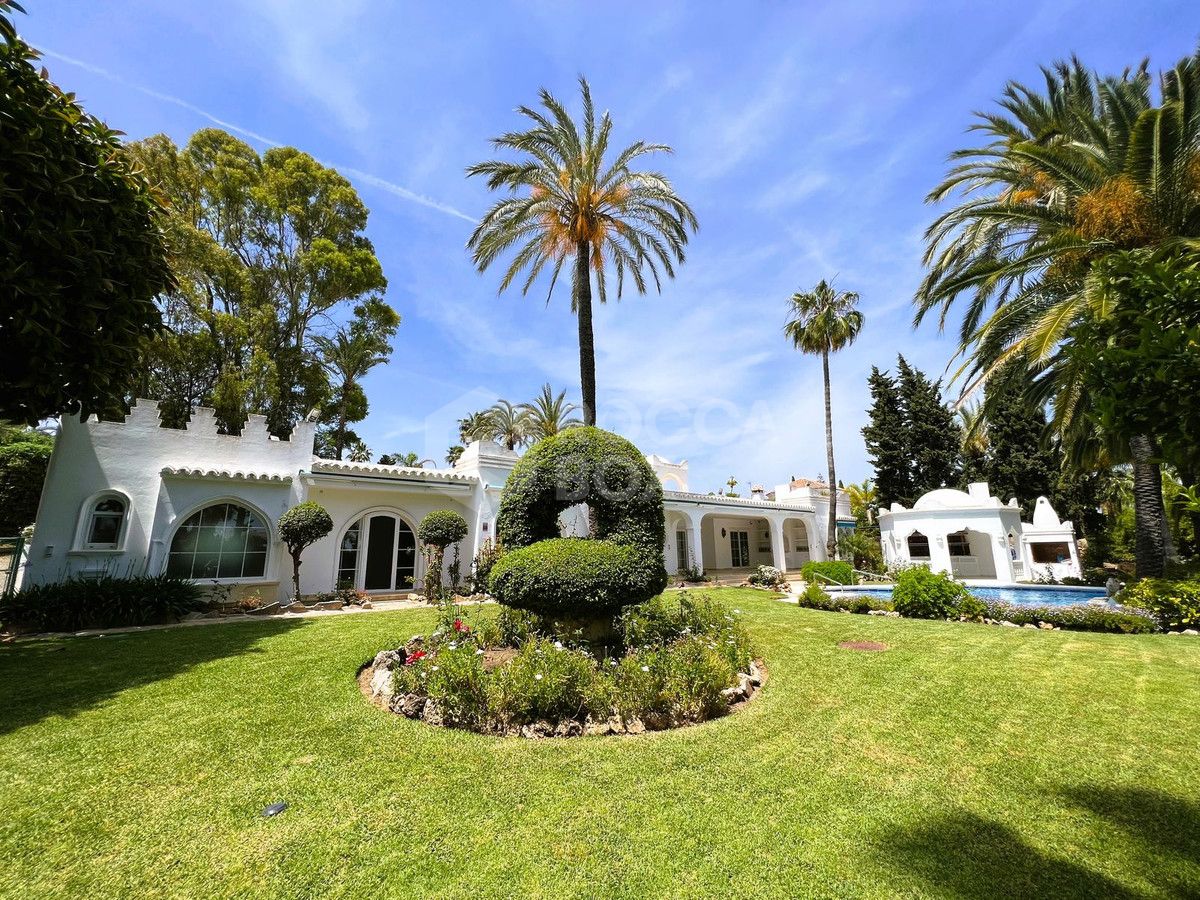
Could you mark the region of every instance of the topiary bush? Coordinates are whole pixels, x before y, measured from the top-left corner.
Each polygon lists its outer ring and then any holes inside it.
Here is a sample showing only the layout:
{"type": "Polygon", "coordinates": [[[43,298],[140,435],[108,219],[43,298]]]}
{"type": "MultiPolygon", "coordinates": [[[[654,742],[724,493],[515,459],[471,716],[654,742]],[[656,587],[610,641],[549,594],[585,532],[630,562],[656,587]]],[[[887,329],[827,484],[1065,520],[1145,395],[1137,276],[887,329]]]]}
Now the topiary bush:
{"type": "Polygon", "coordinates": [[[842,585],[851,585],[855,583],[855,579],[852,565],[846,561],[811,561],[804,564],[801,569],[801,576],[807,582],[823,580],[820,576],[842,585]]]}
{"type": "Polygon", "coordinates": [[[300,588],[299,571],[301,563],[301,555],[304,549],[329,534],[333,528],[333,521],[329,514],[320,504],[313,501],[305,501],[287,510],[279,519],[278,524],[279,537],[286,545],[293,562],[293,599],[300,600],[300,588]]]}
{"type": "Polygon", "coordinates": [[[106,575],[98,578],[74,577],[57,583],[29,586],[13,594],[0,598],[0,624],[7,630],[32,632],[55,631],[73,631],[86,628],[105,628],[160,624],[176,621],[188,612],[199,610],[209,605],[201,598],[202,591],[194,581],[174,577],[154,576],[122,578],[106,575]]]}
{"type": "MultiPolygon", "coordinates": [[[[421,543],[428,548],[426,577],[423,585],[427,598],[434,602],[441,600],[444,592],[444,586],[442,577],[444,556],[447,547],[463,539],[468,534],[468,525],[464,518],[456,512],[444,509],[431,511],[419,523],[417,536],[421,543]]],[[[458,577],[452,570],[452,576],[456,582],[458,577]]]]}
{"type": "Polygon", "coordinates": [[[1144,609],[1154,616],[1165,629],[1177,629],[1200,628],[1200,581],[1173,581],[1162,579],[1144,579],[1130,585],[1120,592],[1117,599],[1124,605],[1144,609]]]}
{"type": "Polygon", "coordinates": [[[662,556],[665,533],[661,484],[637,448],[622,437],[594,427],[576,427],[539,441],[520,459],[507,480],[497,520],[497,538],[507,551],[494,566],[489,581],[490,591],[500,603],[556,618],[587,620],[609,619],[623,607],[642,602],[661,592],[668,582],[662,556]],[[559,537],[559,514],[583,502],[588,505],[593,532],[585,539],[559,537]]]}
{"type": "Polygon", "coordinates": [[[893,608],[903,616],[916,618],[941,619],[960,616],[960,606],[969,602],[971,597],[965,585],[942,572],[934,572],[923,566],[913,566],[902,570],[898,573],[892,595],[893,608]]]}

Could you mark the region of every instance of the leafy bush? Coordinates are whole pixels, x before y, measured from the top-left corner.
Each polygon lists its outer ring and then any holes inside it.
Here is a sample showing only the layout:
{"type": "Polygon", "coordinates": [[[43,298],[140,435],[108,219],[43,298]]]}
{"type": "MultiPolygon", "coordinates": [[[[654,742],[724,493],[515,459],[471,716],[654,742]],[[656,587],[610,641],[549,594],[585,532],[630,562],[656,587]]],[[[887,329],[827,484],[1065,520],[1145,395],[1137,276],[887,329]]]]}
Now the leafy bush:
{"type": "Polygon", "coordinates": [[[341,602],[344,606],[355,605],[361,605],[368,596],[365,592],[349,586],[342,586],[331,591],[321,592],[315,596],[315,601],[319,603],[330,602],[341,602]]]}
{"type": "Polygon", "coordinates": [[[548,629],[539,616],[527,611],[511,607],[500,606],[495,621],[498,628],[500,645],[512,647],[521,647],[532,638],[548,634],[548,629]]]}
{"type": "Polygon", "coordinates": [[[966,587],[945,573],[932,571],[924,566],[913,566],[899,571],[893,590],[892,599],[894,609],[907,617],[931,619],[943,619],[960,616],[960,609],[972,599],[966,587]]]}
{"type": "Polygon", "coordinates": [[[489,684],[489,705],[492,716],[498,721],[508,725],[529,723],[540,720],[582,719],[589,714],[607,717],[608,691],[598,683],[597,662],[584,651],[570,648],[548,639],[536,638],[527,642],[507,665],[496,670],[489,684]]]}
{"type": "Polygon", "coordinates": [[[437,547],[444,548],[463,539],[468,534],[468,525],[464,518],[456,512],[442,509],[432,511],[423,517],[418,527],[417,536],[421,543],[437,547]]]}
{"type": "Polygon", "coordinates": [[[612,615],[621,607],[641,602],[663,591],[668,581],[661,554],[665,536],[661,485],[638,448],[620,436],[592,427],[575,427],[539,441],[517,463],[507,481],[497,519],[497,536],[508,552],[495,565],[488,585],[499,603],[564,617],[595,618],[612,615]],[[559,513],[582,502],[588,505],[593,532],[588,540],[559,538],[559,513]]]}
{"type": "Polygon", "coordinates": [[[20,441],[0,446],[0,535],[6,536],[15,535],[23,528],[33,523],[36,517],[42,488],[53,447],[49,441],[20,441]]]}
{"type": "Polygon", "coordinates": [[[476,643],[468,638],[461,641],[450,641],[441,646],[435,655],[424,655],[409,664],[397,668],[393,676],[394,688],[398,693],[417,693],[436,701],[448,723],[474,728],[488,719],[488,687],[481,654],[476,643]]]}
{"type": "Polygon", "coordinates": [[[853,567],[863,571],[881,574],[885,571],[885,565],[878,528],[874,527],[861,527],[838,536],[838,554],[847,557],[853,561],[853,567]]]}
{"type": "Polygon", "coordinates": [[[1018,625],[1046,623],[1070,630],[1133,634],[1153,633],[1158,630],[1155,619],[1144,610],[1085,604],[1062,606],[1032,607],[1012,604],[1001,601],[985,601],[986,617],[1001,621],[1008,621],[1018,625]]]}
{"type": "Polygon", "coordinates": [[[1144,579],[1128,586],[1119,594],[1118,599],[1122,604],[1146,610],[1157,619],[1164,628],[1174,630],[1200,627],[1200,581],[1172,581],[1161,579],[1144,579]]]}
{"type": "Polygon", "coordinates": [[[882,611],[893,611],[893,605],[890,599],[863,594],[848,594],[840,591],[832,593],[827,592],[818,585],[811,582],[798,599],[801,607],[830,611],[864,614],[873,610],[882,611]]]}
{"type": "Polygon", "coordinates": [[[824,580],[820,576],[842,585],[851,585],[855,583],[853,568],[849,562],[843,561],[811,561],[804,564],[801,569],[801,576],[807,582],[824,580]]]}
{"type": "Polygon", "coordinates": [[[494,565],[490,579],[491,592],[501,603],[552,617],[596,617],[617,612],[620,608],[656,595],[666,586],[660,550],[652,559],[642,547],[609,541],[578,538],[555,538],[517,549],[511,549],[494,565]]]}
{"type": "Polygon", "coordinates": [[[783,586],[787,584],[787,580],[782,572],[776,567],[765,565],[759,565],[754,572],[749,575],[747,579],[751,584],[774,588],[783,586]]]}
{"type": "Polygon", "coordinates": [[[495,564],[504,553],[501,545],[486,539],[475,555],[472,573],[472,592],[477,594],[486,593],[489,589],[489,580],[491,572],[495,564]]]}
{"type": "Polygon", "coordinates": [[[193,581],[167,576],[150,576],[123,578],[105,575],[98,578],[74,577],[57,583],[29,586],[16,593],[0,599],[0,623],[7,629],[22,631],[71,631],[90,628],[103,628],[158,624],[177,620],[187,613],[208,606],[201,598],[201,588],[193,581]]]}
{"type": "Polygon", "coordinates": [[[752,657],[751,643],[746,629],[731,610],[723,604],[706,596],[696,600],[684,591],[672,597],[662,595],[637,606],[627,608],[618,621],[618,628],[626,649],[661,648],[682,639],[699,636],[714,644],[735,670],[741,671],[747,668],[752,657]]]}
{"type": "Polygon", "coordinates": [[[1119,573],[1098,567],[1084,569],[1081,577],[1067,576],[1062,579],[1062,584],[1070,586],[1105,586],[1109,578],[1119,573]]]}
{"type": "Polygon", "coordinates": [[[613,696],[617,712],[623,720],[640,719],[651,727],[665,727],[679,722],[703,720],[719,714],[728,707],[720,693],[736,679],[737,671],[710,636],[692,634],[668,645],[640,649],[622,658],[616,668],[613,696]]]}

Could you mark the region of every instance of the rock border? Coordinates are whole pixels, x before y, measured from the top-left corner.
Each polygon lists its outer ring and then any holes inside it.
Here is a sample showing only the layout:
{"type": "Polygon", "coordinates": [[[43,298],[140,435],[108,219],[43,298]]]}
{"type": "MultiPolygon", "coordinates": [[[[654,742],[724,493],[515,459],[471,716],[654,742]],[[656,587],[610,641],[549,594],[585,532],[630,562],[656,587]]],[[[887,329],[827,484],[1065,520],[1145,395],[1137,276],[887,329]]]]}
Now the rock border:
{"type": "Polygon", "coordinates": [[[361,693],[373,705],[382,710],[436,727],[450,728],[498,737],[518,737],[528,739],[539,739],[610,735],[636,735],[677,730],[702,725],[742,710],[758,695],[768,678],[766,666],[761,659],[752,660],[749,672],[738,672],[738,683],[721,691],[721,695],[728,704],[727,712],[699,722],[685,722],[652,728],[640,719],[624,720],[614,715],[605,721],[567,719],[559,722],[542,721],[490,731],[462,728],[447,720],[436,701],[417,694],[395,694],[392,689],[393,671],[413,649],[418,649],[424,641],[417,635],[401,649],[379,651],[374,658],[360,667],[356,677],[361,693]]]}

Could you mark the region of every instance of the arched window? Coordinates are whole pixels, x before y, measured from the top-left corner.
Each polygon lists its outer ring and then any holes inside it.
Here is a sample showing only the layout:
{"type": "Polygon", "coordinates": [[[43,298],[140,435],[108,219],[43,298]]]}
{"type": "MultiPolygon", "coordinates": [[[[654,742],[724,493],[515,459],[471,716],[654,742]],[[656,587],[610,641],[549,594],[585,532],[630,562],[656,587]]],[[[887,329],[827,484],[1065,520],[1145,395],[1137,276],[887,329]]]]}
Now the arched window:
{"type": "Polygon", "coordinates": [[[918,530],[908,536],[907,542],[910,559],[930,559],[930,547],[929,538],[918,530]]]}
{"type": "Polygon", "coordinates": [[[171,544],[167,568],[167,575],[197,579],[230,579],[262,577],[266,571],[269,531],[256,513],[235,503],[224,502],[209,506],[191,515],[177,530],[171,544]]]}
{"type": "Polygon", "coordinates": [[[109,494],[89,502],[81,538],[81,548],[89,550],[114,550],[119,549],[123,535],[125,520],[128,508],[126,500],[120,496],[109,494]]]}

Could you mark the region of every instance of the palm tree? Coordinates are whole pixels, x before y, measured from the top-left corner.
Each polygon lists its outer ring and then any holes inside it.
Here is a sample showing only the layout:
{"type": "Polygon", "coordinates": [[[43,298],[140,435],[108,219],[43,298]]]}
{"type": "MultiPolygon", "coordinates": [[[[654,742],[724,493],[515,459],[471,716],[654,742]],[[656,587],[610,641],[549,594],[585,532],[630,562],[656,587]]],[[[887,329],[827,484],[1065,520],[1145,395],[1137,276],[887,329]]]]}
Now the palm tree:
{"type": "Polygon", "coordinates": [[[467,417],[458,420],[460,439],[465,443],[484,440],[490,440],[495,436],[488,410],[471,413],[467,417]]]}
{"type": "MultiPolygon", "coordinates": [[[[958,351],[967,358],[958,374],[967,376],[964,397],[1010,360],[1025,364],[1040,396],[1053,402],[1052,425],[1067,442],[1087,430],[1088,389],[1071,362],[1072,332],[1081,322],[1106,317],[1121,301],[1099,276],[1101,260],[1117,251],[1195,246],[1200,233],[1200,191],[1195,190],[1200,166],[1200,56],[1187,57],[1160,78],[1160,105],[1154,106],[1148,62],[1117,77],[1099,77],[1075,59],[1044,70],[1045,92],[1010,81],[1000,102],[1003,112],[983,114],[972,129],[987,135],[988,143],[956,151],[951,158],[960,161],[926,199],[938,203],[958,193],[959,203],[938,217],[926,232],[926,276],[916,296],[916,322],[934,311],[944,327],[953,306],[965,297],[958,351]]],[[[1140,573],[1161,573],[1169,545],[1155,441],[1135,434],[1123,449],[1123,457],[1134,462],[1140,573]]]]}
{"type": "Polygon", "coordinates": [[[985,478],[987,456],[989,445],[987,422],[983,409],[979,403],[960,406],[957,411],[962,435],[961,442],[961,452],[964,462],[965,473],[968,478],[981,479],[985,478]]]}
{"type": "Polygon", "coordinates": [[[447,449],[446,460],[451,467],[455,465],[465,451],[465,447],[461,445],[453,445],[447,449]]]}
{"type": "Polygon", "coordinates": [[[527,433],[531,439],[536,440],[554,435],[567,428],[575,427],[582,424],[580,420],[570,415],[578,409],[578,405],[566,401],[566,390],[562,391],[555,395],[549,383],[545,383],[540,393],[533,401],[521,404],[519,408],[527,414],[527,433]]]}
{"type": "Polygon", "coordinates": [[[729,489],[729,496],[733,495],[734,488],[737,486],[738,482],[735,476],[731,475],[726,482],[729,489]]]}
{"type": "Polygon", "coordinates": [[[832,284],[823,279],[810,292],[797,292],[789,299],[789,319],[784,328],[785,334],[802,353],[821,355],[824,383],[826,446],[830,490],[827,521],[827,553],[829,559],[835,559],[837,554],[837,485],[832,434],[832,420],[829,366],[829,355],[850,345],[858,336],[864,324],[864,314],[855,308],[859,298],[858,293],[835,290],[832,284]]]}
{"type": "Polygon", "coordinates": [[[384,454],[380,456],[378,462],[382,465],[391,465],[412,468],[423,468],[426,463],[433,463],[433,459],[423,459],[415,452],[410,452],[402,454],[384,454]]]}
{"type": "Polygon", "coordinates": [[[375,366],[388,361],[392,348],[387,340],[373,332],[352,326],[339,330],[333,337],[317,336],[312,340],[321,355],[323,366],[334,384],[335,423],[333,431],[334,458],[340,460],[348,442],[347,433],[351,405],[358,395],[360,404],[359,419],[365,414],[365,402],[359,382],[375,366]]]}
{"type": "Polygon", "coordinates": [[[697,229],[696,216],[660,172],[633,172],[629,166],[642,156],[672,150],[666,145],[636,141],[605,161],[613,122],[606,111],[596,123],[589,84],[580,77],[583,112],[582,131],[555,97],[543,88],[539,94],[543,111],[522,106],[516,110],[533,124],[527,131],[505,133],[492,141],[495,149],[516,151],[522,158],[517,161],[490,160],[468,167],[467,175],[486,177],[489,189],[509,192],[486,213],[467,242],[479,271],[483,272],[504,252],[516,248],[498,288],[502,293],[523,272],[522,294],[526,294],[541,272],[549,271],[548,302],[565,261],[573,259],[572,310],[577,317],[584,424],[596,424],[596,397],[591,278],[594,271],[600,303],[607,301],[606,268],[611,262],[616,274],[618,300],[627,274],[640,294],[647,292],[646,269],[661,292],[661,276],[674,277],[675,265],[683,262],[689,229],[697,229]]]}
{"type": "Polygon", "coordinates": [[[878,506],[878,495],[873,480],[867,479],[860,483],[851,483],[845,487],[850,503],[851,510],[857,520],[864,520],[869,524],[874,524],[876,511],[878,506]]]}
{"type": "Polygon", "coordinates": [[[506,400],[500,400],[487,411],[491,428],[491,439],[501,442],[510,452],[529,441],[529,415],[522,407],[514,405],[506,400]]]}

